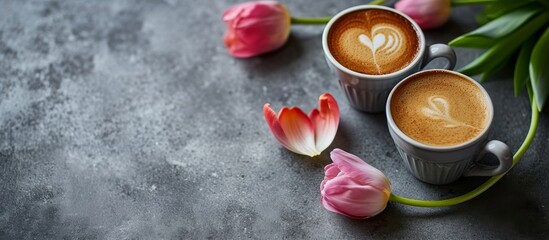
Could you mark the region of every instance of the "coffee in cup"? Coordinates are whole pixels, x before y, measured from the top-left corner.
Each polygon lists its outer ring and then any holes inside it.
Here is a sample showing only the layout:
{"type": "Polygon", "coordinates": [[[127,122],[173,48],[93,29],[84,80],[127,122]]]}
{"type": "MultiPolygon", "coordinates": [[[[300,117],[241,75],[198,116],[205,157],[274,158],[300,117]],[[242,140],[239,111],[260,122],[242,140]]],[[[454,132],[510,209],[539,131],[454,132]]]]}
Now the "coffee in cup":
{"type": "Polygon", "coordinates": [[[486,128],[488,119],[488,108],[486,98],[479,87],[475,84],[459,75],[441,71],[430,71],[429,74],[419,74],[411,77],[396,90],[393,94],[390,108],[392,117],[396,125],[404,134],[421,143],[434,146],[448,146],[462,144],[476,137],[486,128]]]}
{"type": "Polygon", "coordinates": [[[354,71],[366,74],[377,75],[381,75],[395,72],[402,69],[410,64],[418,54],[420,41],[417,31],[412,23],[404,17],[394,12],[380,9],[364,9],[348,13],[335,21],[332,25],[328,33],[328,46],[331,53],[336,60],[344,66],[354,71]]]}
{"type": "Polygon", "coordinates": [[[448,65],[444,68],[453,69],[456,62],[456,55],[452,48],[443,44],[426,45],[423,33],[417,24],[411,19],[400,11],[385,6],[369,5],[361,5],[344,10],[334,16],[325,27],[322,38],[323,49],[329,68],[335,73],[341,89],[352,106],[359,110],[369,112],[381,112],[385,110],[385,105],[390,91],[396,84],[406,77],[422,69],[428,63],[437,58],[444,58],[448,60],[448,65]]]}
{"type": "Polygon", "coordinates": [[[488,135],[492,125],[493,117],[493,105],[487,92],[474,80],[462,74],[446,70],[434,70],[421,71],[410,76],[403,80],[395,86],[389,95],[386,107],[386,113],[389,132],[405,165],[414,176],[425,182],[435,184],[444,184],[452,182],[463,176],[492,176],[504,173],[512,167],[512,154],[510,148],[502,142],[495,140],[488,140],[488,135]],[[480,161],[486,153],[491,153],[497,158],[498,164],[494,166],[487,166],[480,161]]]}

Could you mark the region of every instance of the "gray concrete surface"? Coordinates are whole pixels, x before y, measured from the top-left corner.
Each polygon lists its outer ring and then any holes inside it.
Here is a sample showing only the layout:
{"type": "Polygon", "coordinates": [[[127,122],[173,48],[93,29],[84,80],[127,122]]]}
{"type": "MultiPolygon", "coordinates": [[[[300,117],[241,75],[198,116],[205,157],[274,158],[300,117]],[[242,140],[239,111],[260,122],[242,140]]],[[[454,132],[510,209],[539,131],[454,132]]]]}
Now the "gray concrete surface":
{"type": "MultiPolygon", "coordinates": [[[[323,178],[323,167],[330,162],[328,151],[338,147],[354,153],[386,173],[392,183],[395,193],[412,198],[441,199],[459,195],[479,186],[486,178],[472,177],[444,186],[432,186],[415,180],[402,165],[388,133],[384,114],[366,114],[351,109],[326,66],[321,49],[322,26],[294,26],[288,44],[278,51],[260,57],[244,60],[231,58],[226,52],[221,39],[225,27],[221,19],[222,11],[237,1],[0,1],[0,239],[545,239],[549,238],[548,113],[543,113],[534,143],[519,165],[490,190],[471,201],[457,206],[433,209],[392,204],[381,214],[366,221],[355,221],[327,211],[320,204],[319,184],[323,178]],[[263,119],[262,106],[269,101],[276,110],[285,105],[296,105],[308,110],[316,105],[318,95],[330,91],[341,104],[341,124],[334,143],[318,158],[303,157],[285,150],[273,138],[263,119]]],[[[530,118],[529,103],[525,96],[513,98],[512,73],[509,69],[484,84],[495,104],[495,127],[492,137],[504,141],[517,150],[526,134],[530,118]]],[[[476,27],[473,17],[478,8],[454,8],[451,20],[444,28],[426,32],[428,43],[445,42],[476,27]]],[[[326,16],[366,1],[304,1],[286,1],[295,16],[326,16]]],[[[459,68],[479,55],[479,51],[457,49],[459,68]]]]}

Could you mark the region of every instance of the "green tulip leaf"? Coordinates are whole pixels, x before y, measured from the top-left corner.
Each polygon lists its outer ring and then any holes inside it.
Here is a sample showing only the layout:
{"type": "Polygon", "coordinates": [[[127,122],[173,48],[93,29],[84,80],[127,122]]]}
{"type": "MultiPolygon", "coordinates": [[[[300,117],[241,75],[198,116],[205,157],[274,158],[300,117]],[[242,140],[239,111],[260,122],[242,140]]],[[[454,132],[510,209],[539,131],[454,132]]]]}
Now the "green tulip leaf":
{"type": "Polygon", "coordinates": [[[488,50],[469,64],[458,70],[460,72],[466,75],[470,75],[470,76],[479,74],[490,70],[491,69],[495,68],[498,64],[494,62],[498,60],[497,53],[501,47],[500,47],[496,45],[488,50]]]}
{"type": "Polygon", "coordinates": [[[529,69],[531,83],[533,88],[534,97],[538,106],[538,110],[541,111],[549,95],[549,53],[549,28],[547,28],[543,34],[539,39],[535,45],[531,54],[529,69]]]}
{"type": "Polygon", "coordinates": [[[469,35],[462,35],[449,42],[448,45],[452,46],[453,47],[472,48],[476,48],[485,49],[490,47],[494,45],[497,41],[496,39],[492,39],[488,37],[479,35],[467,36],[469,35]]]}
{"type": "Polygon", "coordinates": [[[519,47],[525,41],[542,27],[544,27],[549,20],[549,12],[545,12],[537,16],[522,27],[518,29],[511,34],[502,39],[495,44],[484,53],[472,62],[461,69],[459,71],[467,75],[474,75],[489,71],[489,70],[494,69],[504,63],[503,61],[511,56],[519,47]]]}
{"type": "Polygon", "coordinates": [[[507,65],[510,58],[511,57],[506,57],[508,58],[503,59],[503,61],[497,66],[491,69],[488,69],[481,75],[480,82],[484,82],[485,81],[489,78],[493,76],[498,72],[505,68],[506,64],[507,65]]]}
{"type": "Polygon", "coordinates": [[[483,48],[487,48],[497,43],[499,39],[508,35],[518,29],[534,16],[543,10],[540,7],[528,6],[527,7],[520,9],[514,11],[498,18],[469,33],[468,33],[457,38],[450,42],[449,45],[456,47],[483,48]]]}
{"type": "Polygon", "coordinates": [[[477,14],[475,18],[476,18],[477,23],[480,25],[484,25],[494,19],[492,19],[487,16],[486,13],[482,12],[478,14],[477,14]]]}
{"type": "Polygon", "coordinates": [[[514,95],[519,96],[521,92],[526,85],[526,83],[529,79],[529,66],[532,49],[534,48],[535,40],[534,36],[524,43],[520,50],[519,54],[516,61],[514,73],[514,95]]]}
{"type": "Polygon", "coordinates": [[[496,19],[523,6],[527,5],[532,3],[538,6],[537,8],[540,8],[538,3],[537,5],[536,0],[500,0],[496,1],[491,4],[486,5],[484,12],[489,19],[496,19]]]}
{"type": "Polygon", "coordinates": [[[479,35],[488,37],[493,38],[500,38],[505,36],[517,29],[542,10],[541,8],[533,6],[528,6],[509,13],[494,20],[467,35],[479,35]]]}

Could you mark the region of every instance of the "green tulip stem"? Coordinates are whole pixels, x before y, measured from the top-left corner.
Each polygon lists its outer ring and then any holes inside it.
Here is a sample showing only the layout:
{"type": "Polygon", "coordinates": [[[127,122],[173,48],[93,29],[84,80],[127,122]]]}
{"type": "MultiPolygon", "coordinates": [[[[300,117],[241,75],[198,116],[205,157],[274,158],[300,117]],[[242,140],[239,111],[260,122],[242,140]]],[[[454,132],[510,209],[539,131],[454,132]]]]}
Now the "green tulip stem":
{"type": "MultiPolygon", "coordinates": [[[[459,204],[474,198],[487,190],[503,177],[506,173],[497,175],[490,178],[484,183],[475,189],[469,192],[459,196],[442,200],[423,200],[411,199],[392,194],[390,196],[389,201],[396,202],[408,205],[420,207],[445,207],[459,204]]],[[[521,146],[513,157],[513,162],[512,166],[514,167],[519,161],[529,147],[533,140],[539,123],[539,113],[536,102],[531,96],[530,98],[532,113],[530,127],[526,137],[521,146]]]]}
{"type": "Polygon", "coordinates": [[[452,7],[459,6],[464,6],[480,4],[488,4],[496,2],[496,0],[451,0],[451,5],[452,7]]]}
{"type": "MultiPolygon", "coordinates": [[[[314,25],[318,25],[327,24],[332,17],[321,17],[317,18],[303,17],[291,17],[291,24],[301,24],[314,25]]],[[[384,0],[374,0],[367,4],[372,5],[378,5],[382,4],[386,1],[384,0]]]]}
{"type": "Polygon", "coordinates": [[[332,17],[328,17],[312,18],[303,18],[291,17],[291,24],[297,24],[320,25],[327,24],[332,17]]]}

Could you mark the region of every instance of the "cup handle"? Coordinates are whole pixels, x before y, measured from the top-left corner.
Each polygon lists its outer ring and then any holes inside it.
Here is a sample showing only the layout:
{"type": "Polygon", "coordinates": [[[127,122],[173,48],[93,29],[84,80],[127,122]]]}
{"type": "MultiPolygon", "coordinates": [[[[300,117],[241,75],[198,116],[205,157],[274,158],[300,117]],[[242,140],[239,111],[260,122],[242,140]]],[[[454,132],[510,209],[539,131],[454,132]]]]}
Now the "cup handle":
{"type": "Polygon", "coordinates": [[[445,58],[448,60],[448,64],[444,67],[442,68],[449,70],[453,70],[456,64],[456,56],[455,52],[452,48],[447,45],[443,44],[436,44],[429,46],[424,60],[422,64],[421,68],[423,68],[430,62],[435,59],[440,57],[445,58]]]}
{"type": "Polygon", "coordinates": [[[509,170],[512,166],[512,153],[509,147],[504,143],[500,141],[495,140],[491,140],[483,148],[474,164],[463,176],[492,176],[504,173],[509,170]],[[477,163],[487,152],[494,154],[499,161],[499,165],[494,168],[489,168],[486,166],[477,163]]]}

